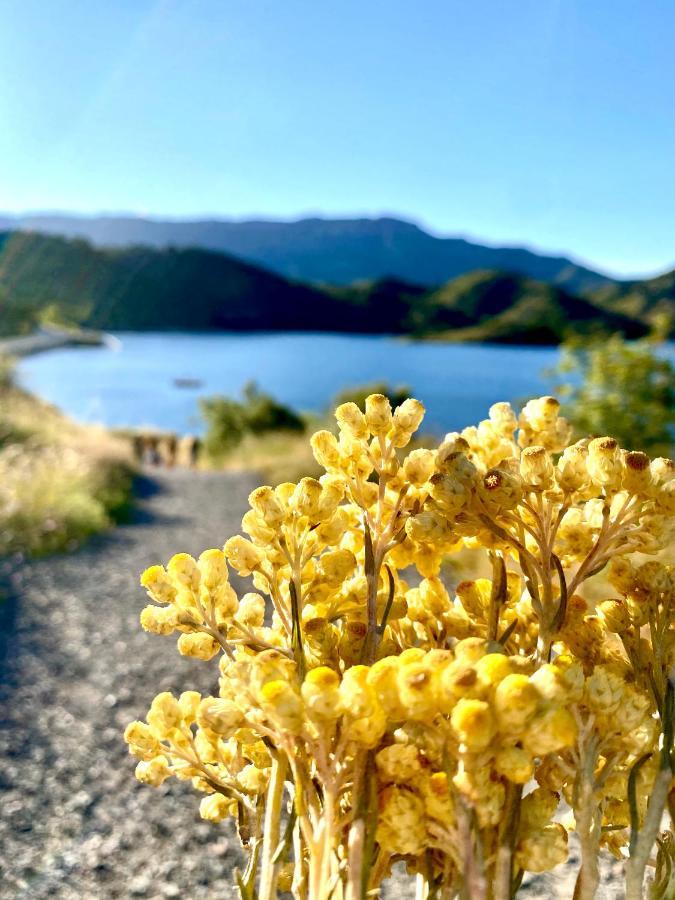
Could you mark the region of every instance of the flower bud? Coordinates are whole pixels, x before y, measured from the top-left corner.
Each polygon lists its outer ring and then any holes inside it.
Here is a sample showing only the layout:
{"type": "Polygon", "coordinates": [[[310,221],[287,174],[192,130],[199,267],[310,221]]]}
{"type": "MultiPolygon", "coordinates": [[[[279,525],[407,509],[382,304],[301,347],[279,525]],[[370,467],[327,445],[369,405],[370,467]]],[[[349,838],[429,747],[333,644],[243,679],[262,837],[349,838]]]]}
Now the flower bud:
{"type": "Polygon", "coordinates": [[[319,574],[322,584],[332,588],[340,586],[345,581],[354,573],[356,566],[356,559],[353,553],[346,549],[339,549],[326,552],[319,558],[319,574]]]}
{"type": "Polygon", "coordinates": [[[609,631],[617,634],[621,634],[627,631],[631,626],[631,617],[624,601],[619,599],[609,599],[599,603],[596,608],[598,613],[604,622],[609,631]]]}
{"type": "Polygon", "coordinates": [[[236,800],[226,797],[222,794],[217,792],[204,797],[201,801],[199,807],[199,813],[202,819],[215,823],[221,822],[226,818],[236,815],[237,811],[237,804],[236,800]]]}
{"type": "Polygon", "coordinates": [[[194,633],[183,634],[178,638],[177,645],[177,649],[181,655],[207,661],[211,659],[219,653],[220,649],[220,644],[211,635],[200,632],[194,633]]]}
{"type": "Polygon", "coordinates": [[[535,716],[530,722],[524,740],[525,749],[535,756],[543,756],[574,745],[577,733],[577,726],[574,718],[568,710],[562,707],[552,707],[535,716]]]}
{"type": "Polygon", "coordinates": [[[129,745],[129,752],[134,755],[142,759],[147,760],[153,759],[162,752],[162,747],[149,725],[140,721],[134,721],[127,726],[124,733],[124,739],[129,745]]]}
{"type": "Polygon", "coordinates": [[[162,566],[158,565],[154,565],[145,570],[142,574],[140,580],[141,585],[146,588],[149,595],[155,602],[165,604],[173,602],[176,595],[176,588],[172,580],[162,566]]]}
{"type": "Polygon", "coordinates": [[[543,446],[529,446],[522,451],[520,468],[522,477],[527,489],[535,491],[544,491],[552,488],[553,466],[549,454],[543,446]]]}
{"type": "Polygon", "coordinates": [[[446,517],[436,512],[428,511],[406,519],[405,530],[409,538],[420,543],[430,543],[440,545],[451,540],[453,534],[451,524],[446,517]]]}
{"type": "Polygon", "coordinates": [[[527,676],[522,674],[510,674],[502,680],[495,690],[494,707],[500,729],[504,731],[517,733],[522,730],[535,714],[540,703],[540,697],[538,691],[527,676]]]}
{"type": "Polygon", "coordinates": [[[340,717],[342,710],[339,691],[340,679],[336,672],[325,665],[309,670],[301,687],[301,694],[309,715],[316,720],[335,721],[340,717]]]}
{"type": "Polygon", "coordinates": [[[351,401],[340,405],[335,411],[335,416],[341,431],[346,432],[348,436],[357,441],[366,440],[369,434],[366,418],[357,405],[351,401]]]}
{"type": "Polygon", "coordinates": [[[459,739],[471,751],[478,751],[486,749],[493,739],[495,732],[495,723],[489,706],[485,701],[461,698],[454,707],[451,714],[451,724],[459,739]]]}
{"type": "Polygon", "coordinates": [[[175,609],[172,607],[167,607],[161,608],[153,605],[149,605],[143,609],[140,615],[140,624],[144,630],[150,632],[162,635],[168,635],[174,630],[176,623],[175,609]]]}
{"type": "Polygon", "coordinates": [[[446,461],[454,459],[458,453],[468,458],[471,454],[469,442],[457,432],[453,432],[447,434],[436,452],[435,460],[436,466],[440,471],[446,471],[446,461]]]}
{"type": "Polygon", "coordinates": [[[262,708],[270,720],[276,723],[280,728],[288,730],[292,734],[299,732],[302,726],[302,719],[303,707],[301,697],[286,680],[273,680],[264,684],[259,693],[260,703],[262,708]]]}
{"type": "Polygon", "coordinates": [[[535,873],[545,872],[566,861],[568,854],[568,841],[566,829],[560,823],[553,823],[545,826],[539,833],[534,833],[519,841],[516,849],[515,858],[516,865],[522,869],[535,873]]]}
{"type": "Polygon", "coordinates": [[[168,764],[164,756],[158,756],[149,760],[139,762],[135,770],[135,776],[137,780],[147,785],[155,787],[159,787],[171,774],[168,764]]]}
{"type": "Polygon", "coordinates": [[[228,540],[225,545],[224,550],[225,555],[231,564],[241,576],[245,576],[249,575],[254,571],[260,568],[264,558],[262,551],[249,541],[239,535],[235,535],[228,540]]]}
{"type": "Polygon", "coordinates": [[[268,526],[275,528],[279,526],[283,521],[285,517],[284,509],[272,487],[268,486],[262,486],[253,491],[249,496],[248,500],[250,505],[262,518],[268,526]]]}
{"type": "Polygon", "coordinates": [[[237,776],[237,781],[241,789],[246,793],[253,796],[265,793],[269,782],[269,768],[260,769],[252,763],[245,766],[237,776]]]}
{"type": "Polygon", "coordinates": [[[242,597],[236,612],[237,621],[250,628],[263,627],[265,616],[265,599],[260,595],[252,592],[246,594],[242,597]]]}
{"type": "Polygon", "coordinates": [[[411,484],[415,486],[420,486],[426,483],[432,475],[434,470],[434,461],[435,455],[433,450],[417,449],[408,454],[403,464],[403,470],[405,479],[411,484]]]}
{"type": "Polygon", "coordinates": [[[424,817],[424,805],[417,795],[403,787],[390,786],[380,794],[380,808],[377,825],[376,839],[383,851],[390,855],[410,855],[415,856],[423,852],[427,839],[424,817]]]}
{"type": "Polygon", "coordinates": [[[675,479],[675,464],[671,459],[660,457],[653,459],[650,468],[654,482],[657,487],[662,487],[675,479]]]}
{"type": "Polygon", "coordinates": [[[422,769],[419,759],[419,752],[416,746],[408,744],[394,744],[379,751],[375,757],[375,761],[380,778],[387,782],[394,782],[400,784],[406,784],[419,775],[422,769]]]}
{"type": "Polygon", "coordinates": [[[556,472],[556,479],[563,492],[570,493],[583,490],[588,484],[590,480],[587,467],[588,455],[587,447],[582,444],[578,443],[565,449],[557,463],[556,472]]]}
{"type": "Polygon", "coordinates": [[[223,737],[228,738],[244,724],[244,715],[232,700],[210,697],[206,697],[200,703],[196,712],[196,721],[199,728],[207,729],[223,737]]]}
{"type": "Polygon", "coordinates": [[[148,723],[156,735],[164,738],[172,729],[180,727],[182,723],[182,712],[178,702],[174,696],[169,692],[162,692],[154,698],[147,716],[148,723]]]}
{"type": "Polygon", "coordinates": [[[312,522],[317,518],[320,504],[322,489],[320,482],[313,478],[307,477],[303,477],[297,485],[291,499],[291,505],[297,511],[299,515],[308,517],[312,522]]]}
{"type": "MultiPolygon", "coordinates": [[[[488,579],[464,580],[456,586],[456,594],[467,613],[474,618],[484,619],[487,611],[490,599],[492,585],[488,579]]],[[[485,654],[484,646],[481,649],[481,656],[485,654]]]]}
{"type": "Polygon", "coordinates": [[[497,772],[515,784],[525,784],[534,776],[534,763],[532,758],[526,751],[519,747],[512,745],[501,748],[497,753],[495,757],[495,768],[497,772]]]}
{"type": "Polygon", "coordinates": [[[378,436],[382,436],[386,435],[390,428],[392,423],[392,412],[390,402],[387,397],[381,394],[372,394],[367,397],[365,403],[365,416],[368,429],[372,435],[378,436]]]}
{"type": "Polygon", "coordinates": [[[172,557],[167,565],[167,570],[175,583],[194,591],[198,589],[200,582],[200,573],[195,560],[188,553],[179,553],[172,557]]]}
{"type": "Polygon", "coordinates": [[[466,481],[461,480],[454,475],[437,472],[430,478],[430,493],[432,497],[448,516],[454,516],[466,506],[471,494],[471,488],[466,481]]]}
{"type": "Polygon", "coordinates": [[[322,488],[316,516],[317,520],[324,522],[332,517],[342,501],[345,493],[345,483],[343,479],[337,476],[328,474],[321,477],[320,482],[322,488]]]}
{"type": "Polygon", "coordinates": [[[200,574],[200,582],[202,587],[209,591],[214,591],[222,584],[228,581],[228,573],[226,560],[223,551],[219,549],[210,549],[202,552],[199,557],[197,563],[200,574]]]}
{"type": "Polygon", "coordinates": [[[622,472],[622,462],[617,441],[610,437],[602,437],[591,440],[588,450],[588,471],[594,483],[602,487],[610,489],[618,488],[621,482],[622,472]]]}
{"type": "Polygon", "coordinates": [[[496,431],[503,437],[511,440],[518,424],[516,415],[509,403],[503,402],[499,402],[492,405],[489,409],[489,418],[496,431]]]}
{"type": "Polygon", "coordinates": [[[425,413],[425,409],[422,403],[415,399],[409,398],[396,408],[393,422],[394,428],[413,433],[419,428],[425,413]]]}
{"type": "Polygon", "coordinates": [[[536,431],[545,431],[553,425],[558,417],[560,409],[560,404],[558,400],[551,396],[545,396],[528,401],[521,412],[521,419],[530,427],[536,431]]]}
{"type": "Polygon", "coordinates": [[[183,720],[187,725],[191,725],[195,721],[197,709],[202,698],[200,693],[196,691],[183,691],[178,700],[183,720]]]}
{"type": "Polygon", "coordinates": [[[326,430],[320,430],[311,437],[310,442],[314,456],[318,464],[324,468],[329,470],[338,468],[340,464],[340,453],[337,440],[333,434],[326,430]]]}

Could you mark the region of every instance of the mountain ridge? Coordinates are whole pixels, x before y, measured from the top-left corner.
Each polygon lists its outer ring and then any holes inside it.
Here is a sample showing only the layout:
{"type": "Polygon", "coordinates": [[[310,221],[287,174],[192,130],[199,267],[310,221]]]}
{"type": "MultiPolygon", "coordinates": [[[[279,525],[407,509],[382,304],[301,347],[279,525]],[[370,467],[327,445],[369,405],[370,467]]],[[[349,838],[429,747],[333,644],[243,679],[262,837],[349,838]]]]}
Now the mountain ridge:
{"type": "MultiPolygon", "coordinates": [[[[70,240],[34,232],[0,232],[0,334],[25,333],[42,324],[75,325],[102,330],[135,330],[324,331],[380,334],[384,333],[463,340],[489,340],[513,343],[556,344],[571,332],[618,331],[630,337],[640,337],[649,331],[647,321],[614,309],[607,299],[602,307],[591,298],[577,297],[563,289],[517,274],[484,269],[465,274],[433,288],[390,278],[350,285],[324,287],[293,281],[221,252],[197,249],[96,248],[82,239],[70,240]]],[[[673,298],[660,299],[672,308],[673,298]]]]}
{"type": "Polygon", "coordinates": [[[306,217],[291,221],[276,221],[259,218],[239,221],[214,218],[179,220],[108,215],[94,216],[56,214],[0,215],[0,228],[30,230],[71,238],[84,238],[97,247],[123,247],[141,245],[160,249],[171,246],[179,248],[193,247],[227,253],[268,269],[282,276],[313,283],[347,285],[357,281],[391,277],[431,287],[475,269],[496,269],[510,271],[562,287],[573,293],[586,293],[620,281],[562,255],[550,255],[522,247],[489,246],[463,237],[436,236],[415,223],[392,216],[343,218],[306,217]]]}

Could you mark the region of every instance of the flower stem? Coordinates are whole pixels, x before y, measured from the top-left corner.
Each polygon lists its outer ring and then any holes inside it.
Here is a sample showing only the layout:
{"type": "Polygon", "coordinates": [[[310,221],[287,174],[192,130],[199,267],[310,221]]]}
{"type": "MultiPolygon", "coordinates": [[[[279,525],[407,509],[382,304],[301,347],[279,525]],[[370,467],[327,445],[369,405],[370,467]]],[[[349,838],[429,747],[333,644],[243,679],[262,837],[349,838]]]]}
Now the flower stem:
{"type": "Polygon", "coordinates": [[[285,780],[288,765],[286,756],[282,753],[278,753],[273,756],[266,805],[261,866],[261,876],[259,892],[259,900],[273,900],[276,896],[276,887],[278,867],[274,860],[279,842],[281,811],[285,780]]]}

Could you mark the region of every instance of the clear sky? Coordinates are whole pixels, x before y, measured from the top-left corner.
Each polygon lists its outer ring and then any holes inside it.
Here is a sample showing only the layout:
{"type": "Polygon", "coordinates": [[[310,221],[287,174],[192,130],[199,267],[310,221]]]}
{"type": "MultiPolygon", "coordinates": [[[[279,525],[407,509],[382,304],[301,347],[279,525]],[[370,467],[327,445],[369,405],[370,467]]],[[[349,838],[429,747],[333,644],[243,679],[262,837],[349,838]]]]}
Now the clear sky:
{"type": "Polygon", "coordinates": [[[0,0],[0,211],[130,212],[167,217],[201,216],[294,218],[307,213],[338,215],[391,213],[414,219],[437,233],[460,234],[495,243],[521,243],[552,251],[564,251],[604,269],[623,274],[649,273],[675,266],[675,2],[669,0],[117,0],[0,0]]]}

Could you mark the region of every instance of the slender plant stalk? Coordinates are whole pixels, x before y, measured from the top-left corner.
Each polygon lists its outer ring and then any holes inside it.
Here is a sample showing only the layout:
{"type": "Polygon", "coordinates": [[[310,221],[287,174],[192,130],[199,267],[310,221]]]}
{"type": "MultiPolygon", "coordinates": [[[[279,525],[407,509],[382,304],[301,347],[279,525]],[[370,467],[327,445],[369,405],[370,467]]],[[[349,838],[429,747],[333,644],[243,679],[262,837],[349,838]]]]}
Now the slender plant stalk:
{"type": "Polygon", "coordinates": [[[518,831],[520,815],[520,807],[522,795],[522,786],[508,783],[506,787],[506,799],[499,831],[494,871],[493,900],[511,900],[513,893],[513,860],[515,844],[518,831]]]}
{"type": "Polygon", "coordinates": [[[278,869],[278,864],[274,860],[279,842],[282,803],[284,790],[285,779],[288,766],[286,755],[282,753],[276,753],[272,760],[270,780],[268,789],[265,816],[261,865],[261,874],[259,892],[259,900],[273,900],[276,896],[276,888],[278,869]]]}
{"type": "Polygon", "coordinates": [[[659,831],[672,777],[671,769],[661,769],[655,781],[651,797],[649,801],[646,817],[626,866],[626,900],[642,900],[643,894],[643,885],[646,867],[659,831]]]}
{"type": "Polygon", "coordinates": [[[666,805],[673,776],[673,735],[675,724],[675,691],[674,676],[672,672],[666,682],[666,690],[662,705],[663,741],[660,757],[660,768],[654,783],[645,818],[641,830],[637,831],[637,811],[635,807],[634,784],[629,793],[629,802],[631,806],[631,823],[630,854],[626,866],[626,900],[641,900],[646,867],[658,834],[666,805]]]}
{"type": "Polygon", "coordinates": [[[592,785],[585,779],[578,809],[575,809],[576,821],[576,827],[580,840],[581,854],[582,860],[574,891],[574,900],[593,900],[598,889],[599,881],[598,853],[599,849],[600,823],[598,819],[598,812],[594,804],[594,796],[592,785]]]}

